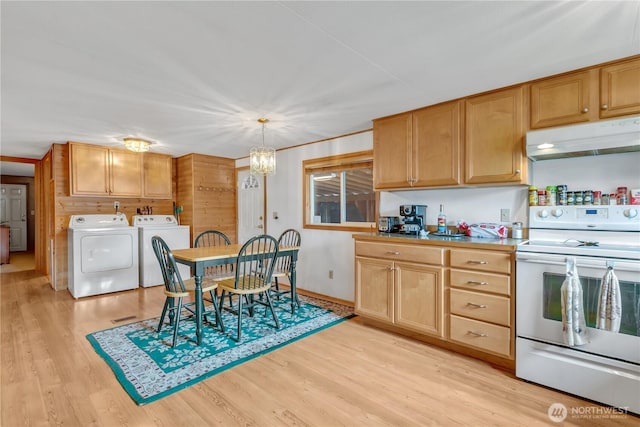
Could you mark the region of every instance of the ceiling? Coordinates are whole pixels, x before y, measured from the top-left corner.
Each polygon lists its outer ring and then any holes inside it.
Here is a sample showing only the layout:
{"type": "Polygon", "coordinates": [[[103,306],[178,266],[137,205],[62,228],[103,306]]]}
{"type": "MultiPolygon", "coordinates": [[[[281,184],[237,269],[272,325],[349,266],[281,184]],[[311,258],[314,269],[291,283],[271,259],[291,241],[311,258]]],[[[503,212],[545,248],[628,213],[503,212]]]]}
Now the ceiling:
{"type": "Polygon", "coordinates": [[[1,155],[41,159],[51,144],[72,141],[121,146],[123,137],[136,136],[154,141],[152,150],[177,156],[194,152],[238,159],[246,156],[250,147],[263,141],[258,117],[271,119],[265,130],[265,144],[282,148],[370,129],[372,119],[451,99],[640,53],[640,2],[472,1],[279,2],[163,1],[46,1],[40,2],[2,1],[0,5],[1,25],[1,155]]]}

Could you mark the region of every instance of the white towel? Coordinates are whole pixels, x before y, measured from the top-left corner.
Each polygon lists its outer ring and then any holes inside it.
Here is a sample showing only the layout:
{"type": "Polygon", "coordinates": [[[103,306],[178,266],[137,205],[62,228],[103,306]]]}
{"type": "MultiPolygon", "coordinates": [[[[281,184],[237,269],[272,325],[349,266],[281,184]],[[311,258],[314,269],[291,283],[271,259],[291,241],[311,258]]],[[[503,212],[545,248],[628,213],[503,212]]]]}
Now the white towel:
{"type": "Polygon", "coordinates": [[[576,346],[583,345],[588,343],[586,324],[584,314],[582,291],[582,287],[578,273],[575,258],[567,258],[566,263],[566,267],[567,271],[566,278],[561,287],[562,321],[564,343],[568,346],[576,346]]]}
{"type": "Polygon", "coordinates": [[[615,332],[619,332],[621,320],[622,308],[619,282],[614,272],[612,264],[609,264],[606,272],[602,280],[599,294],[596,324],[596,328],[615,332]]]}

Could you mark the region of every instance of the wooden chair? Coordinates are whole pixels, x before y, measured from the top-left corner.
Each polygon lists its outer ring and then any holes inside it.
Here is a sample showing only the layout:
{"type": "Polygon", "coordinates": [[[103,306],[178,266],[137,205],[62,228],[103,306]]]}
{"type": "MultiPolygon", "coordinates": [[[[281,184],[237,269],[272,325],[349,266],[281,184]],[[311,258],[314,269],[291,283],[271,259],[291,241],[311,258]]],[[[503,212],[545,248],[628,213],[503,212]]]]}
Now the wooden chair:
{"type": "MultiPolygon", "coordinates": [[[[300,307],[300,302],[296,290],[295,285],[291,279],[291,272],[292,256],[282,256],[277,258],[273,273],[274,285],[271,292],[274,297],[278,299],[283,295],[289,294],[291,299],[291,312],[295,313],[295,306],[300,307]],[[279,285],[279,278],[284,278],[285,276],[289,282],[289,288],[286,290],[280,290],[279,285]]],[[[278,240],[278,247],[289,246],[300,246],[301,242],[301,237],[299,232],[294,229],[286,229],[280,236],[278,240]]]]}
{"type": "MultiPolygon", "coordinates": [[[[230,239],[222,232],[215,230],[209,230],[201,233],[197,236],[194,243],[194,247],[227,246],[231,244],[230,239]]],[[[222,266],[208,267],[205,270],[205,277],[214,280],[222,280],[234,277],[233,264],[220,265],[222,266]]]]}
{"type": "Polygon", "coordinates": [[[226,308],[238,316],[237,335],[237,341],[241,342],[242,330],[243,302],[245,303],[249,316],[253,315],[255,305],[265,305],[265,311],[270,308],[277,330],[281,327],[272,304],[270,294],[271,280],[278,249],[278,244],[275,238],[267,235],[259,235],[248,240],[239,251],[235,267],[235,274],[234,278],[219,281],[218,285],[222,292],[220,300],[220,312],[223,308],[223,303],[225,295],[237,294],[237,308],[226,308]]]}
{"type": "MultiPolygon", "coordinates": [[[[182,317],[183,310],[193,315],[195,314],[195,279],[191,279],[183,280],[178,269],[175,259],[170,249],[164,240],[157,235],[152,238],[152,246],[155,254],[159,262],[162,273],[165,286],[164,293],[166,297],[157,330],[159,332],[161,331],[165,317],[168,313],[169,319],[169,324],[173,326],[173,336],[172,347],[175,347],[180,321],[182,317]],[[193,301],[185,303],[183,303],[183,298],[191,295],[193,301]]],[[[210,301],[214,308],[216,319],[215,325],[220,327],[221,331],[224,332],[224,327],[218,304],[216,293],[217,283],[207,278],[203,278],[202,287],[203,301],[202,312],[206,319],[206,312],[204,308],[204,301],[210,301]],[[210,299],[205,299],[206,292],[210,295],[210,299]]]]}

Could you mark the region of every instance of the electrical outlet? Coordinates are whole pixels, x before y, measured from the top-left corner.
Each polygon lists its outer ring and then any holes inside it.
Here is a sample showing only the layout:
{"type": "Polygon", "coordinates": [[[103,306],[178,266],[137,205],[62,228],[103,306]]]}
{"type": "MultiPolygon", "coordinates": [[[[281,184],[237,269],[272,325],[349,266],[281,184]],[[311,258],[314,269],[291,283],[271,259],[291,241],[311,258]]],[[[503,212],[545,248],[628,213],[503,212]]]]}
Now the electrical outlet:
{"type": "Polygon", "coordinates": [[[509,222],[510,220],[510,210],[506,208],[504,208],[500,210],[500,217],[501,222],[509,222]]]}
{"type": "Polygon", "coordinates": [[[118,210],[119,209],[120,205],[119,201],[114,201],[114,209],[118,210]]]}
{"type": "Polygon", "coordinates": [[[329,270],[329,275],[328,273],[329,279],[333,279],[334,272],[332,271],[334,270],[329,270]]]}

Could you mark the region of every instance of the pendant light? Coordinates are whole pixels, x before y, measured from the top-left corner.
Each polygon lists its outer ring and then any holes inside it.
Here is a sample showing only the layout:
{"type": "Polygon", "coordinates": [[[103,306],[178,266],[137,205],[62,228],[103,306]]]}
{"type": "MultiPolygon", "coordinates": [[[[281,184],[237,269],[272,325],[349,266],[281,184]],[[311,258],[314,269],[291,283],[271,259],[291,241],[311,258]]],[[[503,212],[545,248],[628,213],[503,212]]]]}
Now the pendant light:
{"type": "Polygon", "coordinates": [[[265,147],[265,139],[264,135],[265,131],[265,125],[270,121],[266,118],[259,118],[257,121],[262,124],[262,145],[259,147],[253,147],[250,151],[250,174],[261,174],[266,175],[275,174],[276,170],[276,157],[275,148],[265,147]]]}

